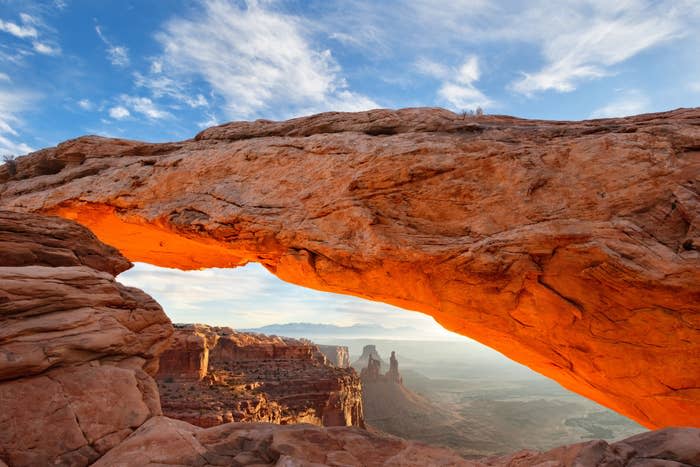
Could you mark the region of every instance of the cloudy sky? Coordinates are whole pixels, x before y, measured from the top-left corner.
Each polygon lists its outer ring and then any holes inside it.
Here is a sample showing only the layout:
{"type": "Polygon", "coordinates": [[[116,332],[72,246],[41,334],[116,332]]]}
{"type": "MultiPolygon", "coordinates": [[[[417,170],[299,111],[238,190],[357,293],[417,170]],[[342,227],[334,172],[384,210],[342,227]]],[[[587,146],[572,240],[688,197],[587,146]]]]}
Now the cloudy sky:
{"type": "MultiPolygon", "coordinates": [[[[206,126],[237,119],[281,119],[328,110],[360,110],[379,107],[442,106],[458,111],[482,107],[487,112],[537,118],[570,119],[624,115],[700,105],[700,2],[696,0],[651,1],[641,0],[533,1],[503,0],[249,0],[0,0],[0,154],[21,154],[87,133],[156,141],[187,139],[206,126]]],[[[282,284],[254,265],[239,271],[206,271],[187,275],[140,265],[124,277],[158,296],[177,321],[196,313],[242,327],[278,321],[357,322],[394,319],[396,310],[352,299],[311,292],[282,284]]],[[[417,314],[405,315],[418,325],[428,325],[417,314]]]]}

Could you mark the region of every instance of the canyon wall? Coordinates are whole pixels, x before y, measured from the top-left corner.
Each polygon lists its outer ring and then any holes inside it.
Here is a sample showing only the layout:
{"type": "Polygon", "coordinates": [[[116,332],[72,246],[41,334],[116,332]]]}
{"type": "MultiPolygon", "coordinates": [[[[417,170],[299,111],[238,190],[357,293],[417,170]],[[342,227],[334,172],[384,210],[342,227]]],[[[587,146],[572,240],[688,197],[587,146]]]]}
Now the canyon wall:
{"type": "Polygon", "coordinates": [[[157,377],[164,414],[205,428],[229,422],[266,422],[280,424],[307,423],[328,426],[364,426],[361,382],[355,371],[350,368],[339,368],[330,364],[315,344],[307,340],[240,332],[229,328],[195,324],[191,325],[175,325],[175,334],[170,346],[162,355],[157,377]]]}
{"type": "Polygon", "coordinates": [[[316,289],[354,295],[430,314],[447,329],[472,337],[572,389],[650,427],[700,424],[700,146],[700,108],[623,118],[577,122],[552,122],[497,116],[466,118],[438,108],[329,113],[282,122],[235,122],[206,130],[188,142],[156,144],[88,136],[17,159],[15,174],[0,166],[0,208],[51,213],[77,220],[132,260],[185,269],[239,266],[255,260],[282,279],[316,289]]]}
{"type": "Polygon", "coordinates": [[[326,357],[331,364],[340,368],[347,368],[350,366],[349,355],[349,351],[347,346],[325,345],[317,345],[319,349],[326,357]]]}

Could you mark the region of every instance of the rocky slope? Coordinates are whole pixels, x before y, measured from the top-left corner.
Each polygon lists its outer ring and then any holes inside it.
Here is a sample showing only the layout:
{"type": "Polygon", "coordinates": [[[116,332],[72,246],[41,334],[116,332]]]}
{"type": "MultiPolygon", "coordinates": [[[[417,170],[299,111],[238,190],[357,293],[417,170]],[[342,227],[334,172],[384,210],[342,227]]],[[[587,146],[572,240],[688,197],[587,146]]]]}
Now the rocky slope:
{"type": "Polygon", "coordinates": [[[364,426],[360,380],[353,369],[341,369],[329,364],[316,345],[309,341],[238,332],[231,329],[197,324],[193,325],[176,325],[175,334],[170,346],[162,355],[157,378],[164,415],[207,428],[229,422],[268,422],[280,424],[307,423],[328,426],[364,426]]]}
{"type": "Polygon", "coordinates": [[[132,436],[94,464],[95,467],[185,465],[189,466],[236,465],[291,467],[301,466],[370,467],[383,466],[406,467],[593,467],[680,467],[700,465],[700,429],[670,429],[646,433],[612,444],[600,440],[562,447],[545,453],[523,451],[507,456],[469,461],[461,458],[451,451],[359,429],[346,427],[324,428],[306,425],[228,424],[206,429],[162,417],[154,417],[132,436]]]}
{"type": "Polygon", "coordinates": [[[314,288],[364,297],[431,314],[448,329],[470,336],[570,388],[650,427],[700,424],[700,250],[700,108],[623,118],[577,122],[550,122],[499,116],[468,118],[438,108],[324,114],[282,122],[236,122],[205,130],[194,139],[177,143],[153,144],[88,136],[17,159],[15,175],[0,166],[0,206],[9,210],[53,213],[79,221],[131,259],[176,268],[232,267],[256,260],[284,280],[314,288]]]}
{"type": "Polygon", "coordinates": [[[87,465],[118,444],[150,418],[161,413],[157,386],[151,376],[157,371],[159,354],[165,346],[173,328],[157,302],[139,290],[123,286],[114,280],[114,276],[132,265],[115,250],[101,243],[86,228],[62,219],[0,211],[0,459],[13,466],[68,465],[87,465]]]}

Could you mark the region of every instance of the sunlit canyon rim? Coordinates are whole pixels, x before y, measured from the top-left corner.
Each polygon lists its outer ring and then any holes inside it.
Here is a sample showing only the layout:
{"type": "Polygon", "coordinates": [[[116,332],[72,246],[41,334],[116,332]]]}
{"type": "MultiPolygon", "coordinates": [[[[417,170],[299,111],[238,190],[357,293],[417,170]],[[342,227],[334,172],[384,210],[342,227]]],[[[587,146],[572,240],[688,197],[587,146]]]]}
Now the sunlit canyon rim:
{"type": "Polygon", "coordinates": [[[256,260],[282,279],[307,287],[359,296],[430,314],[444,327],[478,340],[572,389],[652,428],[668,426],[700,426],[700,177],[700,108],[617,119],[565,122],[526,120],[502,116],[467,117],[437,108],[321,114],[282,122],[237,122],[211,128],[184,142],[159,144],[86,136],[19,158],[12,168],[0,167],[0,207],[8,210],[59,215],[86,225],[103,241],[118,248],[129,260],[176,268],[234,267],[256,260]]]}

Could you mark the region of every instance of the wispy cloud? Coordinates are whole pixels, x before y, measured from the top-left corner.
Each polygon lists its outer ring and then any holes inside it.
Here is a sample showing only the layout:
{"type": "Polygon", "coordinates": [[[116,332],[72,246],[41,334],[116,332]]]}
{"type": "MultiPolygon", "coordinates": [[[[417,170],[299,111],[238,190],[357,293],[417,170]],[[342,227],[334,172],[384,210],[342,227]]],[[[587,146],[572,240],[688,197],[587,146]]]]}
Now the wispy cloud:
{"type": "Polygon", "coordinates": [[[130,63],[128,50],[125,46],[113,44],[105,35],[99,25],[95,25],[95,30],[98,36],[106,46],[107,56],[108,60],[114,65],[120,67],[127,67],[130,63]]]}
{"type": "Polygon", "coordinates": [[[0,152],[4,155],[18,155],[27,153],[33,150],[28,144],[18,140],[21,136],[15,127],[23,122],[18,115],[30,107],[37,97],[35,94],[14,88],[0,88],[0,152]]]}
{"type": "Polygon", "coordinates": [[[649,98],[638,90],[622,90],[620,96],[614,99],[609,103],[595,110],[590,116],[592,118],[597,118],[620,117],[639,114],[646,112],[650,110],[650,103],[649,98]]]}
{"type": "MultiPolygon", "coordinates": [[[[248,117],[262,113],[285,117],[309,111],[332,110],[356,110],[377,107],[376,103],[368,97],[352,91],[341,75],[341,70],[329,50],[313,46],[306,34],[304,19],[274,11],[268,2],[249,2],[240,7],[233,3],[221,0],[206,0],[200,13],[188,18],[175,18],[167,22],[157,37],[163,48],[159,69],[168,74],[165,79],[188,80],[202,79],[223,99],[227,116],[234,118],[248,117]]],[[[143,81],[157,91],[167,89],[170,83],[162,81],[143,81]]]]}
{"type": "Polygon", "coordinates": [[[159,108],[151,99],[144,97],[131,96],[127,95],[122,95],[120,98],[121,101],[135,112],[143,115],[150,119],[157,120],[172,117],[172,114],[159,108]]]}
{"type": "Polygon", "coordinates": [[[82,99],[77,102],[77,103],[80,108],[84,110],[92,110],[93,106],[92,102],[88,99],[82,99]]]}
{"type": "Polygon", "coordinates": [[[36,29],[31,25],[27,25],[23,17],[22,20],[23,24],[21,25],[8,21],[4,21],[0,20],[0,30],[19,38],[34,38],[38,37],[38,33],[36,29]]]}
{"type": "Polygon", "coordinates": [[[131,114],[129,110],[123,106],[113,106],[108,111],[110,117],[117,120],[122,120],[130,116],[131,114]]]}
{"type": "Polygon", "coordinates": [[[539,43],[546,64],[536,72],[523,72],[521,78],[511,84],[515,91],[528,95],[537,92],[551,90],[562,92],[572,91],[583,81],[600,78],[614,73],[614,66],[652,47],[687,33],[681,10],[667,3],[654,4],[644,1],[631,0],[623,3],[590,1],[586,2],[566,2],[554,12],[540,4],[519,20],[533,29],[532,39],[539,43]]]}
{"type": "Polygon", "coordinates": [[[457,67],[449,67],[425,58],[420,58],[415,64],[418,71],[423,74],[436,78],[442,81],[437,93],[440,100],[455,110],[472,110],[478,107],[484,108],[493,105],[493,101],[477,88],[475,83],[480,79],[481,74],[478,56],[470,55],[457,67]]]}
{"type": "Polygon", "coordinates": [[[19,39],[29,40],[33,51],[45,55],[58,55],[62,52],[59,46],[45,40],[40,40],[40,35],[39,28],[45,29],[43,22],[36,17],[25,13],[19,13],[20,23],[13,22],[0,19],[0,31],[7,33],[19,39]]]}
{"type": "Polygon", "coordinates": [[[254,263],[234,269],[210,269],[199,271],[183,271],[161,268],[139,263],[132,269],[121,274],[117,279],[122,283],[143,289],[158,301],[174,322],[202,322],[214,325],[224,325],[240,328],[260,327],[267,324],[302,321],[307,322],[330,322],[341,325],[380,323],[387,327],[413,326],[423,331],[426,336],[438,337],[450,335],[431,318],[422,314],[399,309],[385,304],[352,297],[317,291],[297,286],[281,281],[258,264],[254,263]]]}
{"type": "MultiPolygon", "coordinates": [[[[511,44],[529,46],[542,59],[539,65],[510,69],[507,74],[519,73],[520,77],[511,81],[509,88],[519,94],[530,95],[545,91],[570,92],[586,82],[615,74],[619,65],[644,51],[679,38],[690,36],[697,27],[697,20],[700,16],[700,4],[695,1],[658,2],[649,0],[627,0],[620,2],[597,0],[561,0],[554,9],[550,1],[542,0],[515,2],[508,0],[476,1],[458,0],[443,3],[437,9],[433,0],[400,0],[391,8],[386,8],[384,3],[367,0],[346,0],[341,8],[327,8],[316,24],[334,40],[341,41],[344,46],[365,52],[375,50],[386,56],[409,54],[449,56],[456,50],[473,50],[482,46],[491,51],[495,44],[507,47],[511,44]]],[[[448,87],[449,95],[457,95],[457,89],[448,87]]]]}

